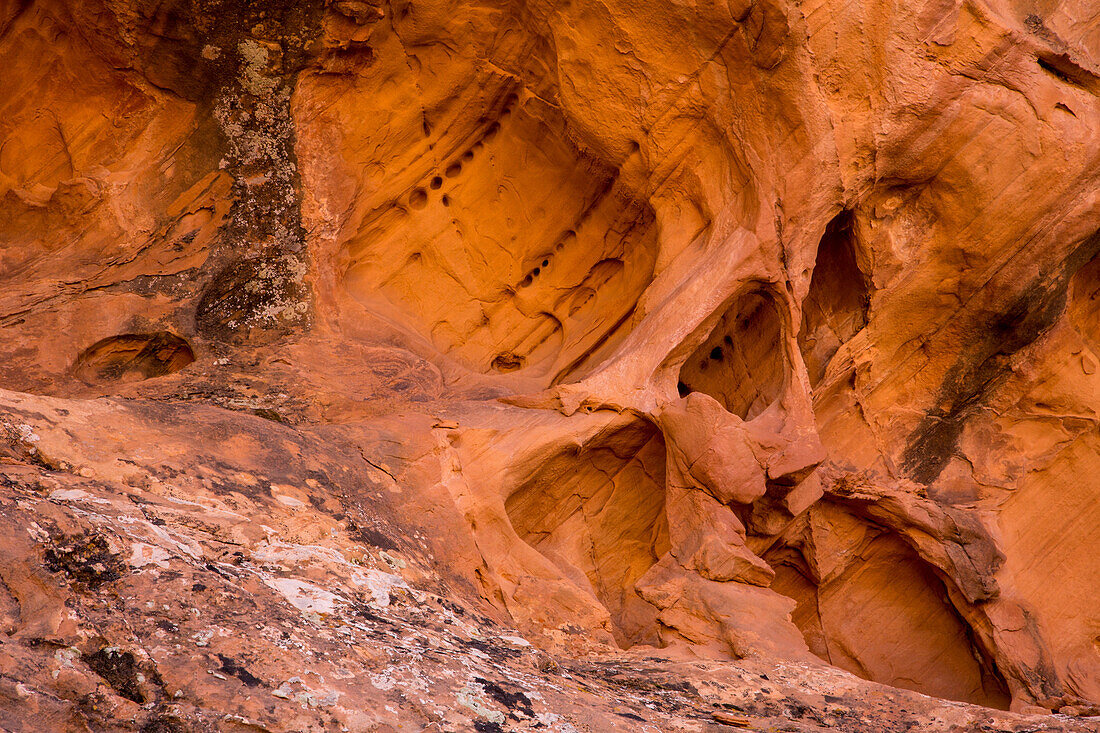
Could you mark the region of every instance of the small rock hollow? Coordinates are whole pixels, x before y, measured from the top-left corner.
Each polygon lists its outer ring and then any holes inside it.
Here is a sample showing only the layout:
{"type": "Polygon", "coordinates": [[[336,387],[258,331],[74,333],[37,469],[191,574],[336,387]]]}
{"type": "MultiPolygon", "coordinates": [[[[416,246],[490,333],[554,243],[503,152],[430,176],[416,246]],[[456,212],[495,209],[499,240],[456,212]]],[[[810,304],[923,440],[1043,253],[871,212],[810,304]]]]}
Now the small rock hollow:
{"type": "Polygon", "coordinates": [[[138,381],[163,376],[180,371],[195,360],[194,352],[186,340],[171,333],[162,331],[142,334],[134,333],[117,335],[100,340],[82,352],[74,362],[73,373],[88,384],[123,381],[138,381]]]}
{"type": "Polygon", "coordinates": [[[639,422],[602,434],[576,451],[566,450],[552,458],[528,481],[506,499],[506,510],[517,534],[556,565],[568,579],[597,598],[610,612],[617,641],[625,647],[637,643],[658,644],[656,609],[641,598],[634,588],[636,581],[669,549],[668,528],[665,513],[665,445],[659,430],[647,422],[639,422]]]}
{"type": "Polygon", "coordinates": [[[757,290],[742,295],[723,315],[709,337],[681,366],[678,388],[682,396],[693,391],[708,394],[743,419],[752,419],[780,397],[784,387],[787,368],[783,345],[783,321],[773,296],[765,291],[757,290]]]}
{"type": "Polygon", "coordinates": [[[820,382],[830,361],[841,345],[850,339],[867,324],[870,295],[870,282],[858,264],[853,229],[853,215],[846,211],[836,216],[827,226],[819,245],[809,291],[803,303],[803,316],[798,341],[811,384],[815,385],[820,382]]]}

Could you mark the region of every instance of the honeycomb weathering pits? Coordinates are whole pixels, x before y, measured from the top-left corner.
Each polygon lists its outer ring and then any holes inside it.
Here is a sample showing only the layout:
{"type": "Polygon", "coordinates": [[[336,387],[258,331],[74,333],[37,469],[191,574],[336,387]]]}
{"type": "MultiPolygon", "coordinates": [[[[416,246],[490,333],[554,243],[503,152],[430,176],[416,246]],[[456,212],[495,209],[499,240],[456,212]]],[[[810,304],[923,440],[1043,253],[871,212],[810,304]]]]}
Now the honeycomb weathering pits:
{"type": "Polygon", "coordinates": [[[574,149],[564,137],[563,120],[540,99],[507,97],[499,119],[484,124],[461,142],[464,149],[425,173],[425,181],[392,206],[371,214],[347,244],[349,263],[344,283],[353,297],[368,308],[384,298],[385,308],[429,337],[435,348],[477,371],[503,373],[529,369],[550,378],[561,377],[617,335],[651,277],[656,253],[654,215],[647,205],[631,198],[617,181],[617,172],[574,149]]]}
{"type": "Polygon", "coordinates": [[[0,332],[0,728],[16,730],[482,730],[692,730],[722,726],[873,732],[1095,730],[1100,709],[1100,497],[1098,273],[1100,258],[1100,9],[1085,0],[888,3],[815,0],[736,2],[172,0],[168,2],[21,0],[0,10],[0,332]]]}

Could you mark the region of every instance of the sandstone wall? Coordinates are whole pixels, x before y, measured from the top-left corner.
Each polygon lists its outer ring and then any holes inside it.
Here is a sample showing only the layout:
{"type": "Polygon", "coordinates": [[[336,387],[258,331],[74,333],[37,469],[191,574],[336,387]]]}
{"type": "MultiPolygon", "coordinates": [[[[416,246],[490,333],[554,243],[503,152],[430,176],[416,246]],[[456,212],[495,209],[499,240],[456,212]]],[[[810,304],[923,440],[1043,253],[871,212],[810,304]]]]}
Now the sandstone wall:
{"type": "MultiPolygon", "coordinates": [[[[614,653],[839,667],[869,681],[996,708],[1085,714],[1100,707],[1100,79],[1100,6],[1080,0],[648,2],[170,0],[166,2],[8,0],[0,15],[0,452],[14,560],[1,567],[6,644],[24,651],[4,679],[31,680],[35,638],[93,657],[112,635],[64,614],[64,588],[153,598],[156,575],[232,550],[269,574],[240,598],[282,587],[302,560],[262,561],[280,541],[333,549],[408,582],[565,655],[614,653]],[[153,520],[80,509],[76,490],[141,507],[194,501],[212,514],[168,530],[150,529],[139,539],[157,561],[132,560],[83,581],[48,552],[129,557],[127,523],[153,520]],[[41,630],[31,618],[47,606],[56,617],[41,630]]],[[[309,583],[348,583],[343,558],[309,583]]],[[[338,607],[318,601],[304,611],[329,619],[338,607]]],[[[194,608],[213,602],[183,589],[194,608]]]]}

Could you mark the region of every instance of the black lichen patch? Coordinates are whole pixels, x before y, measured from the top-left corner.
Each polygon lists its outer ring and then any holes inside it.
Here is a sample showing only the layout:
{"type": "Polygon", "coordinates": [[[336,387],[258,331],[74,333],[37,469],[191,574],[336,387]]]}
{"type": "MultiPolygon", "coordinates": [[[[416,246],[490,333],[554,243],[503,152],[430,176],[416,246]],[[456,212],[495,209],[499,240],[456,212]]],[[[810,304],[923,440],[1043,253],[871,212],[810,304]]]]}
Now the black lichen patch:
{"type": "Polygon", "coordinates": [[[497,645],[490,642],[477,639],[471,639],[469,640],[460,640],[463,645],[470,648],[476,649],[487,655],[495,662],[502,663],[510,659],[522,656],[521,652],[513,648],[497,645]]]}
{"type": "Polygon", "coordinates": [[[348,529],[350,534],[358,541],[365,543],[384,550],[395,550],[399,549],[396,543],[377,529],[365,526],[349,521],[348,529]]]}
{"type": "Polygon", "coordinates": [[[138,676],[140,669],[132,652],[118,650],[110,647],[106,647],[92,653],[82,655],[82,661],[113,688],[118,695],[143,705],[146,701],[138,676]]]}
{"type": "Polygon", "coordinates": [[[140,733],[187,733],[187,729],[178,719],[161,715],[157,715],[149,720],[140,728],[140,733]]]}
{"type": "Polygon", "coordinates": [[[1059,272],[1039,276],[1028,285],[1007,310],[985,323],[976,324],[975,332],[981,334],[948,372],[940,386],[935,404],[908,437],[903,457],[903,467],[910,478],[926,485],[935,481],[952,459],[966,422],[983,403],[986,397],[1005,378],[1010,357],[1034,342],[1055,324],[1066,308],[1069,279],[1100,250],[1100,232],[1083,242],[1066,260],[1059,272]]]}
{"type": "Polygon", "coordinates": [[[710,720],[712,711],[701,705],[703,699],[696,687],[689,682],[670,678],[660,670],[622,666],[618,664],[592,663],[572,667],[572,671],[609,686],[614,694],[625,694],[642,698],[646,707],[662,712],[710,720]]]}
{"type": "Polygon", "coordinates": [[[94,590],[106,583],[119,579],[125,566],[116,554],[111,553],[107,542],[100,534],[80,534],[55,540],[53,546],[45,551],[45,567],[53,573],[63,572],[70,581],[79,586],[94,590]]]}
{"type": "Polygon", "coordinates": [[[947,374],[939,390],[936,406],[929,410],[908,439],[902,462],[911,479],[929,485],[937,478],[951,460],[965,424],[986,396],[1005,374],[1007,363],[1011,356],[1034,341],[1055,322],[1067,301],[1064,283],[1061,289],[1046,289],[1035,283],[999,318],[985,328],[986,338],[963,356],[947,374]]]}
{"type": "Polygon", "coordinates": [[[474,722],[474,730],[478,733],[503,733],[504,730],[500,724],[494,722],[483,720],[478,720],[474,722]]]}
{"type": "Polygon", "coordinates": [[[217,5],[199,56],[214,59],[210,83],[202,92],[205,104],[217,126],[222,155],[221,165],[232,178],[233,203],[206,272],[211,273],[196,306],[195,321],[198,332],[206,338],[232,343],[265,342],[310,326],[312,319],[311,291],[306,283],[305,234],[301,219],[301,186],[295,149],[296,134],[289,101],[300,71],[317,60],[314,40],[319,33],[325,3],[320,0],[290,1],[222,0],[217,5]]]}
{"type": "Polygon", "coordinates": [[[253,414],[264,419],[283,424],[288,424],[288,420],[276,410],[268,408],[256,408],[252,410],[253,414]]]}
{"type": "Polygon", "coordinates": [[[244,667],[231,658],[220,654],[217,655],[222,664],[220,671],[225,674],[231,675],[236,677],[248,687],[256,687],[263,684],[262,680],[253,675],[244,667]]]}
{"type": "Polygon", "coordinates": [[[516,710],[529,718],[533,718],[535,714],[530,700],[522,691],[508,692],[499,684],[480,677],[475,677],[475,681],[482,686],[487,695],[509,710],[509,717],[516,719],[516,710]]]}
{"type": "Polygon", "coordinates": [[[237,343],[252,338],[250,328],[260,328],[265,330],[285,328],[299,322],[303,313],[298,307],[308,295],[308,288],[295,277],[298,260],[289,255],[272,257],[266,252],[265,256],[233,262],[215,274],[200,297],[195,316],[197,329],[204,337],[237,343]]]}
{"type": "Polygon", "coordinates": [[[698,690],[688,681],[672,681],[659,676],[654,679],[647,679],[644,674],[655,674],[650,670],[637,670],[608,667],[601,665],[595,665],[595,671],[597,675],[607,682],[622,688],[644,693],[678,693],[697,698],[700,697],[698,690]]]}

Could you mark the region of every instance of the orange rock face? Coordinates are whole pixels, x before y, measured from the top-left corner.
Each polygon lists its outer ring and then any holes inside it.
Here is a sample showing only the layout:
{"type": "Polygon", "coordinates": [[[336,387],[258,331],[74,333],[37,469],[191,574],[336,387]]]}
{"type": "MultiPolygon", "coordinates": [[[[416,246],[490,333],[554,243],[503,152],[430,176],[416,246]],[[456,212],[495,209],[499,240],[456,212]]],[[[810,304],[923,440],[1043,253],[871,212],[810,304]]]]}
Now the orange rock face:
{"type": "Polygon", "coordinates": [[[958,731],[1095,730],[1100,717],[1100,5],[1083,0],[927,2],[493,2],[13,0],[0,7],[0,488],[0,727],[8,730],[269,731],[731,730],[958,731]]]}

